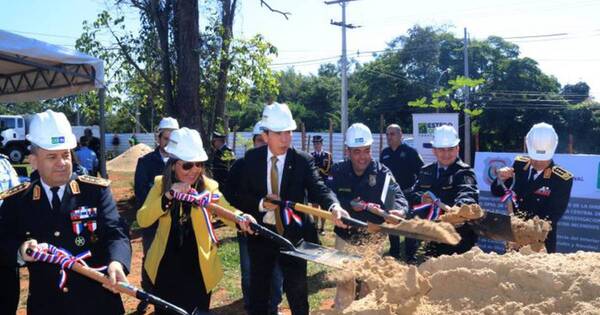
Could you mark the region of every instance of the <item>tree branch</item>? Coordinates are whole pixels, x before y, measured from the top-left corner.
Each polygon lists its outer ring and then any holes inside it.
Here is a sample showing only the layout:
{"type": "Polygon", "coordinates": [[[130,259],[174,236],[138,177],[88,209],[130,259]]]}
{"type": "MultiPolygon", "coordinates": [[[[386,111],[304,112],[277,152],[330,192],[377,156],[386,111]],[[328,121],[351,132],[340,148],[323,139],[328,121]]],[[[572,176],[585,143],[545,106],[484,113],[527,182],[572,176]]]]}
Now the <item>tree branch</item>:
{"type": "Polygon", "coordinates": [[[274,9],[264,0],[260,0],[261,7],[262,5],[266,6],[270,11],[281,14],[282,15],[287,19],[289,19],[287,16],[292,14],[290,12],[286,12],[274,9]]]}

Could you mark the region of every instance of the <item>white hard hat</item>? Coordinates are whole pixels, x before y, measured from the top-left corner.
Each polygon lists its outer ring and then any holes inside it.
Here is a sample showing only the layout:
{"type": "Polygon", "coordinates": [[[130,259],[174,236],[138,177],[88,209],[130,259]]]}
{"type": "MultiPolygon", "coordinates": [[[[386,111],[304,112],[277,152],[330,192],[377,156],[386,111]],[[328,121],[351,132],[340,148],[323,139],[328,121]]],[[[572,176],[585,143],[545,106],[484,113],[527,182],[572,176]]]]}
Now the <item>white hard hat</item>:
{"type": "Polygon", "coordinates": [[[26,135],[26,139],[37,146],[47,150],[69,150],[75,148],[77,144],[76,138],[72,131],[71,126],[63,112],[55,112],[51,110],[47,110],[44,112],[35,114],[31,120],[28,134],[26,135]]]}
{"type": "Polygon", "coordinates": [[[431,143],[434,148],[451,148],[456,146],[460,143],[460,139],[456,130],[453,126],[449,125],[443,125],[438,127],[434,129],[433,139],[431,143]]]}
{"type": "Polygon", "coordinates": [[[345,142],[346,146],[351,148],[369,146],[373,143],[373,138],[370,129],[365,125],[361,123],[354,123],[347,129],[345,142]]]}
{"type": "Polygon", "coordinates": [[[278,132],[295,130],[297,127],[296,123],[293,118],[291,112],[289,108],[286,104],[281,104],[276,102],[266,106],[263,111],[262,120],[262,127],[271,131],[278,132]]]}
{"type": "Polygon", "coordinates": [[[259,121],[254,125],[252,133],[254,135],[258,135],[262,134],[263,130],[262,121],[259,121]]]}
{"type": "Polygon", "coordinates": [[[169,117],[166,117],[162,118],[157,128],[159,131],[165,129],[179,129],[179,125],[177,120],[175,118],[169,117]]]}
{"type": "Polygon", "coordinates": [[[169,141],[165,149],[166,152],[173,157],[188,162],[203,162],[209,159],[203,147],[202,140],[198,131],[184,127],[183,128],[174,130],[169,137],[169,141]]]}
{"type": "Polygon", "coordinates": [[[538,123],[531,128],[526,137],[526,145],[529,156],[533,159],[543,161],[551,160],[554,154],[558,144],[558,136],[552,125],[545,123],[538,123]]]}

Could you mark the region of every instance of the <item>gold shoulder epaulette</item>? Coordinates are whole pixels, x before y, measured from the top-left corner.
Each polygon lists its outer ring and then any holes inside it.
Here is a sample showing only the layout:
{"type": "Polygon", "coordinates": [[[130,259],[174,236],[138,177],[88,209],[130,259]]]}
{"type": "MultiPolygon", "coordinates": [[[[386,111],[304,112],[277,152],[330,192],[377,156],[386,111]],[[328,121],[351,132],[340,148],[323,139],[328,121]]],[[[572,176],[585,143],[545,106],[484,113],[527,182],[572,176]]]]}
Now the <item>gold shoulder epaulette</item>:
{"type": "Polygon", "coordinates": [[[21,184],[11,188],[7,190],[0,193],[0,200],[2,200],[6,198],[16,194],[20,192],[25,190],[31,185],[30,182],[25,182],[21,184]]]}
{"type": "Polygon", "coordinates": [[[518,155],[517,157],[516,155],[515,161],[523,162],[526,163],[530,161],[530,158],[527,156],[518,155]]]}
{"type": "Polygon", "coordinates": [[[108,187],[111,183],[110,180],[98,177],[91,176],[87,175],[80,175],[82,176],[78,176],[78,180],[84,183],[86,183],[100,186],[104,187],[108,187]]]}
{"type": "Polygon", "coordinates": [[[552,172],[561,178],[566,181],[571,179],[572,177],[573,179],[573,174],[559,166],[553,166],[552,168],[552,172]]]}

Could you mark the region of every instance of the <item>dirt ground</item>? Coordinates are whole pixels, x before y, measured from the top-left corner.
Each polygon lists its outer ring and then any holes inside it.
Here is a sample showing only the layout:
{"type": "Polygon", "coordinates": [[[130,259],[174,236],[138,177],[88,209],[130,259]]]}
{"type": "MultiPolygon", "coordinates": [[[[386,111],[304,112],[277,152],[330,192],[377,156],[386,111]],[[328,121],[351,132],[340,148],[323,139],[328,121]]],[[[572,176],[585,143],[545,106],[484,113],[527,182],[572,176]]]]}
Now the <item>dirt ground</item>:
{"type": "MultiPolygon", "coordinates": [[[[109,176],[112,182],[111,186],[120,214],[130,223],[135,221],[135,210],[133,206],[133,179],[131,173],[119,172],[113,172],[109,176]]],[[[232,299],[228,293],[224,288],[219,288],[213,294],[211,300],[211,312],[215,315],[245,314],[243,307],[243,303],[241,299],[232,299]]],[[[135,224],[131,226],[131,240],[133,252],[132,257],[131,273],[128,276],[129,282],[138,287],[141,287],[140,283],[141,279],[140,274],[142,262],[141,263],[142,254],[141,237],[135,224]]],[[[26,315],[26,302],[28,291],[28,281],[29,277],[26,269],[22,267],[20,276],[21,280],[21,291],[20,306],[17,315],[26,315]]],[[[136,307],[138,303],[138,299],[125,295],[121,295],[126,309],[126,314],[140,314],[136,312],[136,307]]],[[[217,233],[220,240],[233,233],[231,229],[226,227],[217,228],[217,233]]],[[[331,299],[327,299],[322,304],[322,308],[331,308],[333,303],[331,299]]],[[[288,315],[292,313],[284,306],[281,310],[283,314],[288,315]]],[[[154,314],[152,306],[143,314],[154,314]]]]}

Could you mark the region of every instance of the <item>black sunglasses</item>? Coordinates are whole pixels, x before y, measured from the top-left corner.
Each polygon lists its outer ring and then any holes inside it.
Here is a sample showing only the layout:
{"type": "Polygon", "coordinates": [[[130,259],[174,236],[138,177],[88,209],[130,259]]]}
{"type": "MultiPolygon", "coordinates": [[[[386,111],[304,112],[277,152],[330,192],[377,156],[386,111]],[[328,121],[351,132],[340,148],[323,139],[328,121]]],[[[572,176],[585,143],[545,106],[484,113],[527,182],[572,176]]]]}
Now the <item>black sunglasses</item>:
{"type": "Polygon", "coordinates": [[[201,168],[202,166],[202,162],[183,162],[181,165],[182,169],[187,171],[188,170],[192,169],[195,165],[197,168],[201,168]]]}

